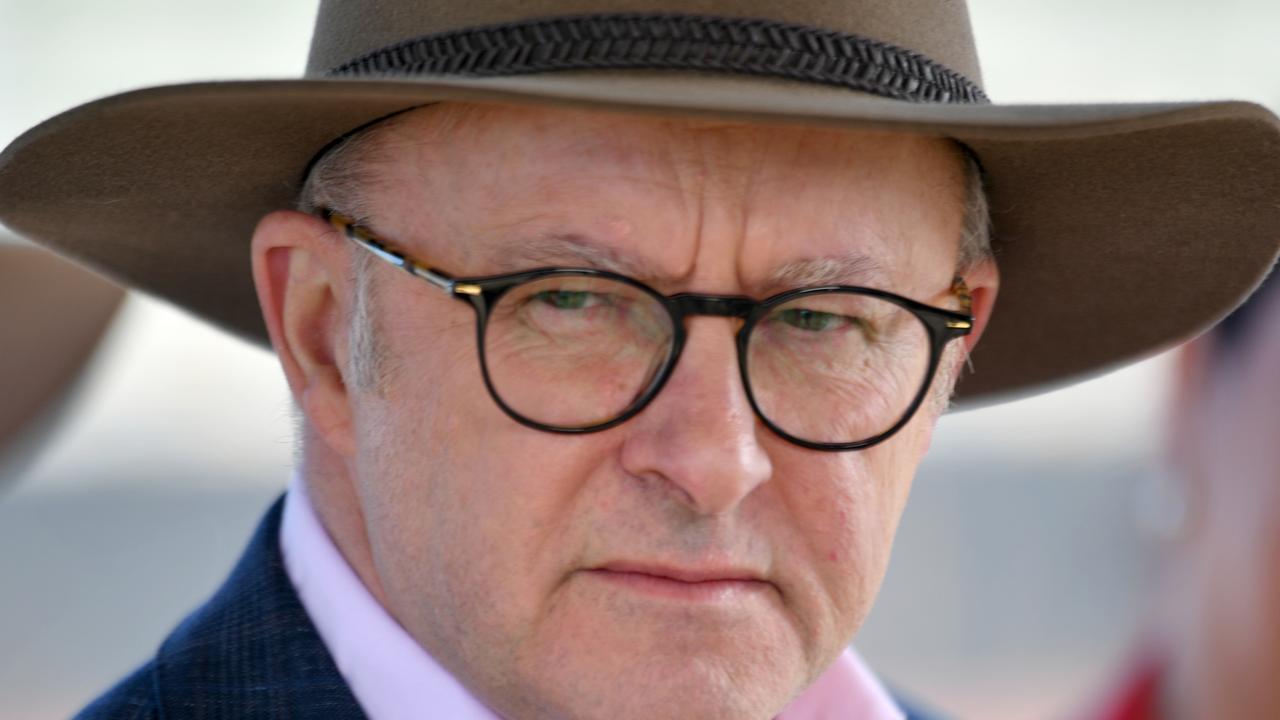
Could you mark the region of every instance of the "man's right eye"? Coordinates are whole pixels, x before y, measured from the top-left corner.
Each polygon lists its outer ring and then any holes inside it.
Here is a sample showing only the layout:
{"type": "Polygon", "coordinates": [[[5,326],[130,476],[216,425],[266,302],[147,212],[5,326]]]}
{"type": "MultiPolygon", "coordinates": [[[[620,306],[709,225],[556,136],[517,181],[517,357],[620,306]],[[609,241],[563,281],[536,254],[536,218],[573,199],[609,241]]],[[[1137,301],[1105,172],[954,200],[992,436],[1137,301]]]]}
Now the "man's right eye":
{"type": "Polygon", "coordinates": [[[779,320],[794,328],[807,331],[817,332],[842,329],[854,323],[847,317],[833,313],[801,308],[788,308],[777,314],[779,320]]]}
{"type": "Polygon", "coordinates": [[[556,290],[545,290],[537,293],[533,298],[537,301],[559,310],[575,310],[588,308],[603,304],[603,299],[599,294],[586,291],[556,290]]]}

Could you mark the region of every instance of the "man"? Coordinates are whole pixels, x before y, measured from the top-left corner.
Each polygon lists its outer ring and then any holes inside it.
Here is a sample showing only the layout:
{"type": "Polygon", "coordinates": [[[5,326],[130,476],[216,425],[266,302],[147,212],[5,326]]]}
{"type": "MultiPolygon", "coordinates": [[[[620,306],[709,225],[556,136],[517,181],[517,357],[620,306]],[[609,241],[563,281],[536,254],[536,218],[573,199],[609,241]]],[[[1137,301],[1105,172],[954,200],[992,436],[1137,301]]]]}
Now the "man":
{"type": "Polygon", "coordinates": [[[155,658],[84,712],[85,717],[286,717],[731,718],[902,717],[902,713],[847,646],[872,605],[915,468],[969,351],[978,370],[960,386],[965,399],[989,398],[1100,370],[1182,338],[1220,317],[1255,285],[1275,255],[1280,161],[1275,118],[1251,105],[1004,108],[986,104],[963,7],[951,2],[879,3],[583,3],[323,3],[307,80],[196,85],[141,91],[82,107],[32,130],[0,156],[0,212],[9,225],[253,338],[271,341],[301,411],[298,476],[282,505],[272,509],[227,585],[163,643],[155,658]],[[989,176],[1000,271],[992,254],[979,162],[989,176]]]}

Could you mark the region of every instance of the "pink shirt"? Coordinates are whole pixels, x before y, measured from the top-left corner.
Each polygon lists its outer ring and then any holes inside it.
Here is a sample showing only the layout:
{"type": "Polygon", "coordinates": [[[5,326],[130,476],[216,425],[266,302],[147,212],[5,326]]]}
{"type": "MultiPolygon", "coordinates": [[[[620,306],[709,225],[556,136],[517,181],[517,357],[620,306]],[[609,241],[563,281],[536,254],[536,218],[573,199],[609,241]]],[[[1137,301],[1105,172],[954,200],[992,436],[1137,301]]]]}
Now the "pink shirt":
{"type": "MultiPolygon", "coordinates": [[[[419,719],[423,708],[431,708],[432,716],[457,720],[499,720],[498,716],[477,700],[404,631],[368,591],[338,551],[312,509],[301,481],[295,477],[285,500],[280,541],[287,574],[353,695],[371,720],[419,719]]],[[[864,720],[903,720],[903,713],[853,650],[848,650],[812,685],[783,711],[777,720],[831,720],[853,718],[864,720]]]]}

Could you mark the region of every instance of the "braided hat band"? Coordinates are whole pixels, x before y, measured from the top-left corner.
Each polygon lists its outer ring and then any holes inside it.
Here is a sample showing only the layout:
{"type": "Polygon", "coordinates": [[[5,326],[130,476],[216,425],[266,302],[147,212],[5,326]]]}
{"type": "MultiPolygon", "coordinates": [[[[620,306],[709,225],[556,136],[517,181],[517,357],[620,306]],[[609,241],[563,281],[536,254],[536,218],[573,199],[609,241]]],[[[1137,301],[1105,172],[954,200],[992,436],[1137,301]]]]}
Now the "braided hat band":
{"type": "Polygon", "coordinates": [[[479,76],[506,76],[563,70],[606,69],[681,69],[767,76],[841,87],[904,101],[961,104],[989,104],[988,98],[977,85],[964,76],[916,52],[862,36],[790,23],[693,15],[628,13],[569,16],[490,25],[425,35],[370,52],[328,71],[327,77],[432,74],[479,76]]]}

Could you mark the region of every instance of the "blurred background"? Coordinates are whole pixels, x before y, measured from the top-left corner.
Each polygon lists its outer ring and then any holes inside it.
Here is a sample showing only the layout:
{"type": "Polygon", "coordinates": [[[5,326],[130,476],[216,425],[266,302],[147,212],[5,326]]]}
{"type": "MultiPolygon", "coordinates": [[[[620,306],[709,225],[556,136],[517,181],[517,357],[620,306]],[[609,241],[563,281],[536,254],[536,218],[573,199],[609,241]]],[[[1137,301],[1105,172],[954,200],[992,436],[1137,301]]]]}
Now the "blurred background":
{"type": "MultiPolygon", "coordinates": [[[[21,446],[0,454],[0,718],[64,718],[150,655],[169,629],[220,583],[268,502],[283,489],[290,471],[292,423],[287,390],[271,355],[213,330],[154,300],[130,294],[108,327],[99,348],[67,395],[33,423],[21,446]]],[[[885,588],[856,645],[889,682],[943,711],[965,718],[1066,718],[1106,687],[1134,643],[1160,554],[1137,522],[1137,491],[1158,467],[1164,424],[1168,360],[1158,357],[1108,376],[1039,397],[946,417],[916,483],[885,588]]],[[[989,94],[999,102],[1126,101],[1236,97],[1280,107],[1279,3],[1272,0],[1038,0],[969,0],[989,94]]],[[[296,76],[304,64],[316,0],[115,0],[0,0],[0,145],[58,111],[104,95],[147,85],[210,79],[296,76]]]]}

